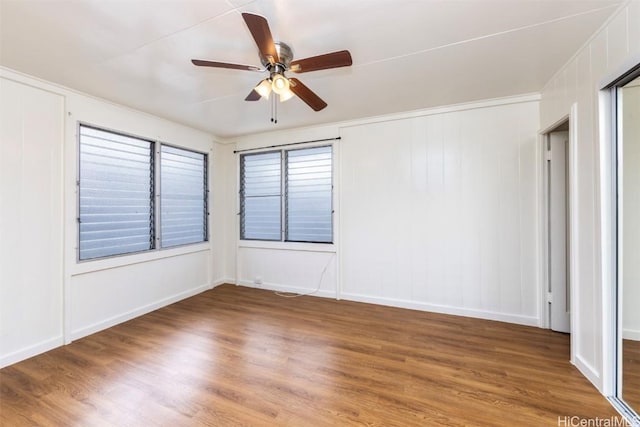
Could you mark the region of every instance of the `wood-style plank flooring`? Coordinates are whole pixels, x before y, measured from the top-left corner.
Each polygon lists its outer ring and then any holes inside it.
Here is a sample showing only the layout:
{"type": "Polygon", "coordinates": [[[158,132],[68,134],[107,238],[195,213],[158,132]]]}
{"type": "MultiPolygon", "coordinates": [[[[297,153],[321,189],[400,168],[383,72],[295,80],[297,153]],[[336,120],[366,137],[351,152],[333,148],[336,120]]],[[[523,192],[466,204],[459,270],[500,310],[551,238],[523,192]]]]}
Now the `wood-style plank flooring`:
{"type": "Polygon", "coordinates": [[[313,297],[283,298],[268,291],[225,285],[33,358],[0,370],[0,423],[4,426],[40,425],[47,426],[202,426],[264,425],[317,426],[350,425],[377,426],[558,426],[558,417],[575,416],[587,418],[615,416],[616,412],[586,379],[569,363],[569,336],[547,330],[488,321],[313,297]]]}
{"type": "Polygon", "coordinates": [[[623,399],[633,408],[640,413],[640,341],[623,340],[623,378],[622,382],[623,386],[623,399]]]}

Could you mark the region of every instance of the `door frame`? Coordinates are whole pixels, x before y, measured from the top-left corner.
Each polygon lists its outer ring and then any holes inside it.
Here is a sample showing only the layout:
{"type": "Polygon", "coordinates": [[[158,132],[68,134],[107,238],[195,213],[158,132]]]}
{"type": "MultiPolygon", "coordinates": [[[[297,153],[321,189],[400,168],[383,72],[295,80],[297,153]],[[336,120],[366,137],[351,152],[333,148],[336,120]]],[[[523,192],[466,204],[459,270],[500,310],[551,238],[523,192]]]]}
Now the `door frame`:
{"type": "Polygon", "coordinates": [[[570,333],[571,328],[570,315],[570,280],[569,257],[570,253],[569,208],[568,167],[569,132],[567,120],[561,127],[546,134],[546,150],[545,174],[544,178],[546,194],[545,201],[545,222],[547,226],[546,242],[547,246],[545,291],[547,296],[545,307],[547,312],[545,318],[551,330],[564,333],[570,333]]]}
{"type": "Polygon", "coordinates": [[[577,108],[577,103],[573,103],[569,113],[539,132],[537,154],[539,164],[538,173],[539,235],[539,256],[538,305],[539,327],[549,329],[549,310],[547,302],[548,276],[548,231],[547,208],[548,192],[546,172],[546,147],[548,135],[565,122],[569,121],[569,131],[567,171],[568,211],[568,221],[567,225],[569,238],[567,242],[568,251],[567,258],[567,267],[569,275],[570,303],[570,319],[571,327],[570,340],[571,354],[570,361],[575,364],[575,352],[579,335],[575,330],[579,305],[575,303],[579,297],[579,272],[577,265],[579,246],[577,205],[578,207],[578,182],[576,162],[578,149],[577,140],[578,119],[577,108]]]}

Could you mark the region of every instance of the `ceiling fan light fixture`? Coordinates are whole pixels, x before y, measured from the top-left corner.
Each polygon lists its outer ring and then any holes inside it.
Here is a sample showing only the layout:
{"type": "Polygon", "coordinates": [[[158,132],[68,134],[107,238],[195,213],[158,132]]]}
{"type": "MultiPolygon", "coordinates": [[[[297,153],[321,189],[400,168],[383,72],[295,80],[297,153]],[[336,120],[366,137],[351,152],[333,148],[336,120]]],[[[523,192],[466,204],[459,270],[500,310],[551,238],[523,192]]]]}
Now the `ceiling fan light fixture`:
{"type": "Polygon", "coordinates": [[[272,84],[270,80],[271,79],[263,79],[254,89],[260,96],[265,98],[268,99],[272,89],[272,84]]]}
{"type": "Polygon", "coordinates": [[[281,95],[284,93],[289,91],[290,84],[288,79],[281,74],[275,74],[272,78],[272,89],[276,94],[281,95]]]}
{"type": "Polygon", "coordinates": [[[282,91],[283,92],[279,94],[280,102],[284,102],[290,99],[294,96],[294,94],[288,87],[286,90],[282,91]]]}

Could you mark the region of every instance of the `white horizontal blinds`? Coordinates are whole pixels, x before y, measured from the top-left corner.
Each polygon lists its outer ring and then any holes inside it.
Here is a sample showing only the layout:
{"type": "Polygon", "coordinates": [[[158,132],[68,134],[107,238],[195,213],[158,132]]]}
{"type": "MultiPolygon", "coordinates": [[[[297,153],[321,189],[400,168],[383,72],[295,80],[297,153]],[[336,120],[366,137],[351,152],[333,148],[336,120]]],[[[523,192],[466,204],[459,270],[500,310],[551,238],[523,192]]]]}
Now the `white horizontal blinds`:
{"type": "Polygon", "coordinates": [[[162,145],[161,149],[160,172],[160,212],[161,246],[166,247],[201,242],[207,240],[206,171],[206,155],[183,149],[162,145]]]}
{"type": "Polygon", "coordinates": [[[153,142],[80,125],[79,222],[79,256],[81,260],[134,252],[153,249],[153,171],[152,166],[153,142]]]}
{"type": "Polygon", "coordinates": [[[241,238],[257,240],[281,240],[281,151],[241,155],[241,238]]]}
{"type": "Polygon", "coordinates": [[[290,150],[286,152],[286,205],[287,241],[332,243],[332,146],[325,146],[303,149],[290,150]]]}

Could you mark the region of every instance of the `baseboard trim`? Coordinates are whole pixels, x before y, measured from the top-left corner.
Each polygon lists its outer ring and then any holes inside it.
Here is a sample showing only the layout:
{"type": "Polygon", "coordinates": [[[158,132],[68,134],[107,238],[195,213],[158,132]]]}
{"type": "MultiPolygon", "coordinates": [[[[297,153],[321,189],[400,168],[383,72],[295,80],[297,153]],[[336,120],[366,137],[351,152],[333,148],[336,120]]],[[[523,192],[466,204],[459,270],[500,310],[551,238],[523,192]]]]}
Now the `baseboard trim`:
{"type": "Polygon", "coordinates": [[[623,338],[629,340],[640,341],[640,332],[639,330],[625,329],[623,331],[623,338]]]}
{"type": "Polygon", "coordinates": [[[0,368],[2,368],[27,359],[63,345],[64,341],[63,336],[61,335],[24,348],[0,357],[0,368]]]}
{"type": "Polygon", "coordinates": [[[308,294],[314,292],[310,296],[316,296],[326,298],[336,298],[336,291],[319,290],[315,292],[314,291],[315,289],[304,288],[281,285],[270,283],[263,283],[258,285],[251,281],[241,280],[237,284],[241,286],[258,289],[271,290],[271,291],[291,293],[302,294],[308,294]]]}
{"type": "Polygon", "coordinates": [[[601,376],[585,359],[576,353],[574,366],[595,386],[598,391],[602,392],[601,376]]]}
{"type": "MultiPolygon", "coordinates": [[[[529,326],[539,327],[539,321],[538,317],[509,314],[441,305],[405,300],[371,296],[353,293],[343,293],[340,294],[340,299],[409,309],[468,317],[505,322],[529,326]]],[[[240,280],[238,285],[257,289],[265,289],[275,291],[305,294],[313,291],[313,289],[286,286],[272,283],[263,283],[258,285],[251,281],[245,280],[240,280]]],[[[328,298],[337,298],[336,291],[320,290],[310,295],[328,298]]]]}
{"type": "Polygon", "coordinates": [[[171,304],[198,294],[211,289],[211,284],[205,284],[197,287],[148,304],[130,311],[117,315],[85,327],[79,328],[71,332],[71,341],[75,340],[114,326],[158,309],[171,304]]]}
{"type": "Polygon", "coordinates": [[[495,312],[443,305],[433,304],[415,301],[363,295],[354,293],[342,292],[340,295],[341,299],[409,309],[438,313],[468,317],[505,322],[522,325],[539,327],[539,319],[534,316],[528,316],[495,312]]]}
{"type": "Polygon", "coordinates": [[[222,278],[220,279],[214,280],[211,286],[210,285],[210,289],[212,289],[218,286],[225,284],[235,284],[235,279],[229,278],[222,278]]]}

